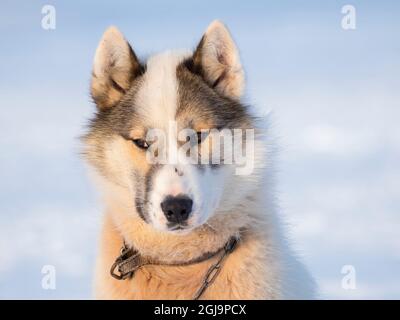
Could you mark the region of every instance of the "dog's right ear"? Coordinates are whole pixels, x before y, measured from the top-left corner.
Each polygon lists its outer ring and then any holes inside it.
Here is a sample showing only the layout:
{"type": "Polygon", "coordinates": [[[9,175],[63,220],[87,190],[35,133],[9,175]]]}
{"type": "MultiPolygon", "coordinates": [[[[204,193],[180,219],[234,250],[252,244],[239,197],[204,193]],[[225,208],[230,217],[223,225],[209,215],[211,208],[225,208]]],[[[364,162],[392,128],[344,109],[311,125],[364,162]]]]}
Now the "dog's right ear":
{"type": "Polygon", "coordinates": [[[91,84],[91,95],[97,106],[101,111],[112,107],[118,103],[126,92],[130,87],[134,79],[144,71],[131,47],[117,28],[112,26],[106,30],[100,42],[95,54],[91,84]]]}

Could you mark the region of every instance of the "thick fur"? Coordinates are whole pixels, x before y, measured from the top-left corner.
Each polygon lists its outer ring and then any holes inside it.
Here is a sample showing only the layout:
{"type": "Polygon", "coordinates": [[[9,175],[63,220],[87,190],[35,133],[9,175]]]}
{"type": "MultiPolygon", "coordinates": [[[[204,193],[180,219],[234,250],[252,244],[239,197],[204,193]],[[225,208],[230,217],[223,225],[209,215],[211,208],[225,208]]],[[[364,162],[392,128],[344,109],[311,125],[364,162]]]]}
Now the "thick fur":
{"type": "MultiPolygon", "coordinates": [[[[95,279],[95,296],[100,299],[191,299],[202,283],[205,274],[216,258],[188,266],[146,266],[137,271],[132,279],[119,281],[110,276],[109,271],[124,241],[138,249],[140,253],[165,262],[192,260],[208,252],[213,252],[222,247],[233,234],[240,237],[239,245],[224,263],[221,273],[203,295],[201,299],[280,299],[313,298],[315,285],[308,273],[298,261],[286,242],[276,209],[273,184],[273,165],[274,145],[267,129],[240,100],[244,85],[244,75],[237,48],[225,26],[217,21],[211,24],[194,52],[167,52],[152,57],[144,64],[140,62],[129,45],[117,29],[113,27],[106,31],[96,53],[92,82],[92,96],[98,107],[98,111],[83,139],[85,145],[84,154],[94,170],[96,183],[101,190],[106,208],[105,212],[95,279]],[[168,131],[169,120],[174,120],[180,128],[192,127],[195,131],[212,128],[255,128],[254,170],[249,175],[235,175],[233,165],[152,165],[146,159],[143,151],[132,144],[132,140],[142,138],[149,127],[168,131]],[[193,210],[185,232],[171,232],[159,205],[166,195],[189,194],[193,201],[193,210]]],[[[205,149],[200,149],[199,156],[205,156],[205,149]]],[[[175,144],[178,137],[171,137],[175,144]]]]}

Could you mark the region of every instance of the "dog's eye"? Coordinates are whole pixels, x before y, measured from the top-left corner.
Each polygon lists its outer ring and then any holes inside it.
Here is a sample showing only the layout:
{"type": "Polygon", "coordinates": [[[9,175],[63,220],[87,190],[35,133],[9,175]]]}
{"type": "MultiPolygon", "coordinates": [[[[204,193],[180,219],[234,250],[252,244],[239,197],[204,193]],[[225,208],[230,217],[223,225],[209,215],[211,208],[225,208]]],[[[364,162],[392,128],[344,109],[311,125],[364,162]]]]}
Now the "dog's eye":
{"type": "Polygon", "coordinates": [[[149,148],[149,145],[145,140],[141,139],[134,139],[132,140],[133,142],[138,148],[143,149],[145,150],[149,148]]]}

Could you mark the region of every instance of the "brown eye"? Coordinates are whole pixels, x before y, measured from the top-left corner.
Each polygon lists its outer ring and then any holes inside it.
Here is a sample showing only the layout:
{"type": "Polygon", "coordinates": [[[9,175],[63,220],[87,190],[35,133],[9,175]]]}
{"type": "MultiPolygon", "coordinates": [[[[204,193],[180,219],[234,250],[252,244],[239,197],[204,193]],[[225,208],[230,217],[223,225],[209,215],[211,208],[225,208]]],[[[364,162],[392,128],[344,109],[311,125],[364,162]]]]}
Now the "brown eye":
{"type": "Polygon", "coordinates": [[[135,139],[131,141],[139,148],[145,150],[149,148],[149,144],[144,140],[142,139],[135,139]]]}
{"type": "Polygon", "coordinates": [[[198,132],[196,133],[197,135],[197,143],[200,144],[205,140],[208,135],[208,132],[206,131],[202,132],[198,132]]]}

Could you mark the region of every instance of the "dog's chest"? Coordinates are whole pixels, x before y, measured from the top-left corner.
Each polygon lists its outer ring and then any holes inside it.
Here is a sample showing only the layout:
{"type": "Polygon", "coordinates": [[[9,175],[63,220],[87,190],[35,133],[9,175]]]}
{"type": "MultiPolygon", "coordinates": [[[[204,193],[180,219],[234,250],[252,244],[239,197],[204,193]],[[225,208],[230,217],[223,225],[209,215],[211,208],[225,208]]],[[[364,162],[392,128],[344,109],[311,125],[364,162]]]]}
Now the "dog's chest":
{"type": "MultiPolygon", "coordinates": [[[[206,266],[177,267],[167,266],[148,266],[137,271],[132,279],[126,282],[128,283],[134,299],[193,299],[196,293],[203,283],[204,276],[207,271],[206,266]]],[[[203,296],[207,296],[205,292],[203,296]]]]}

